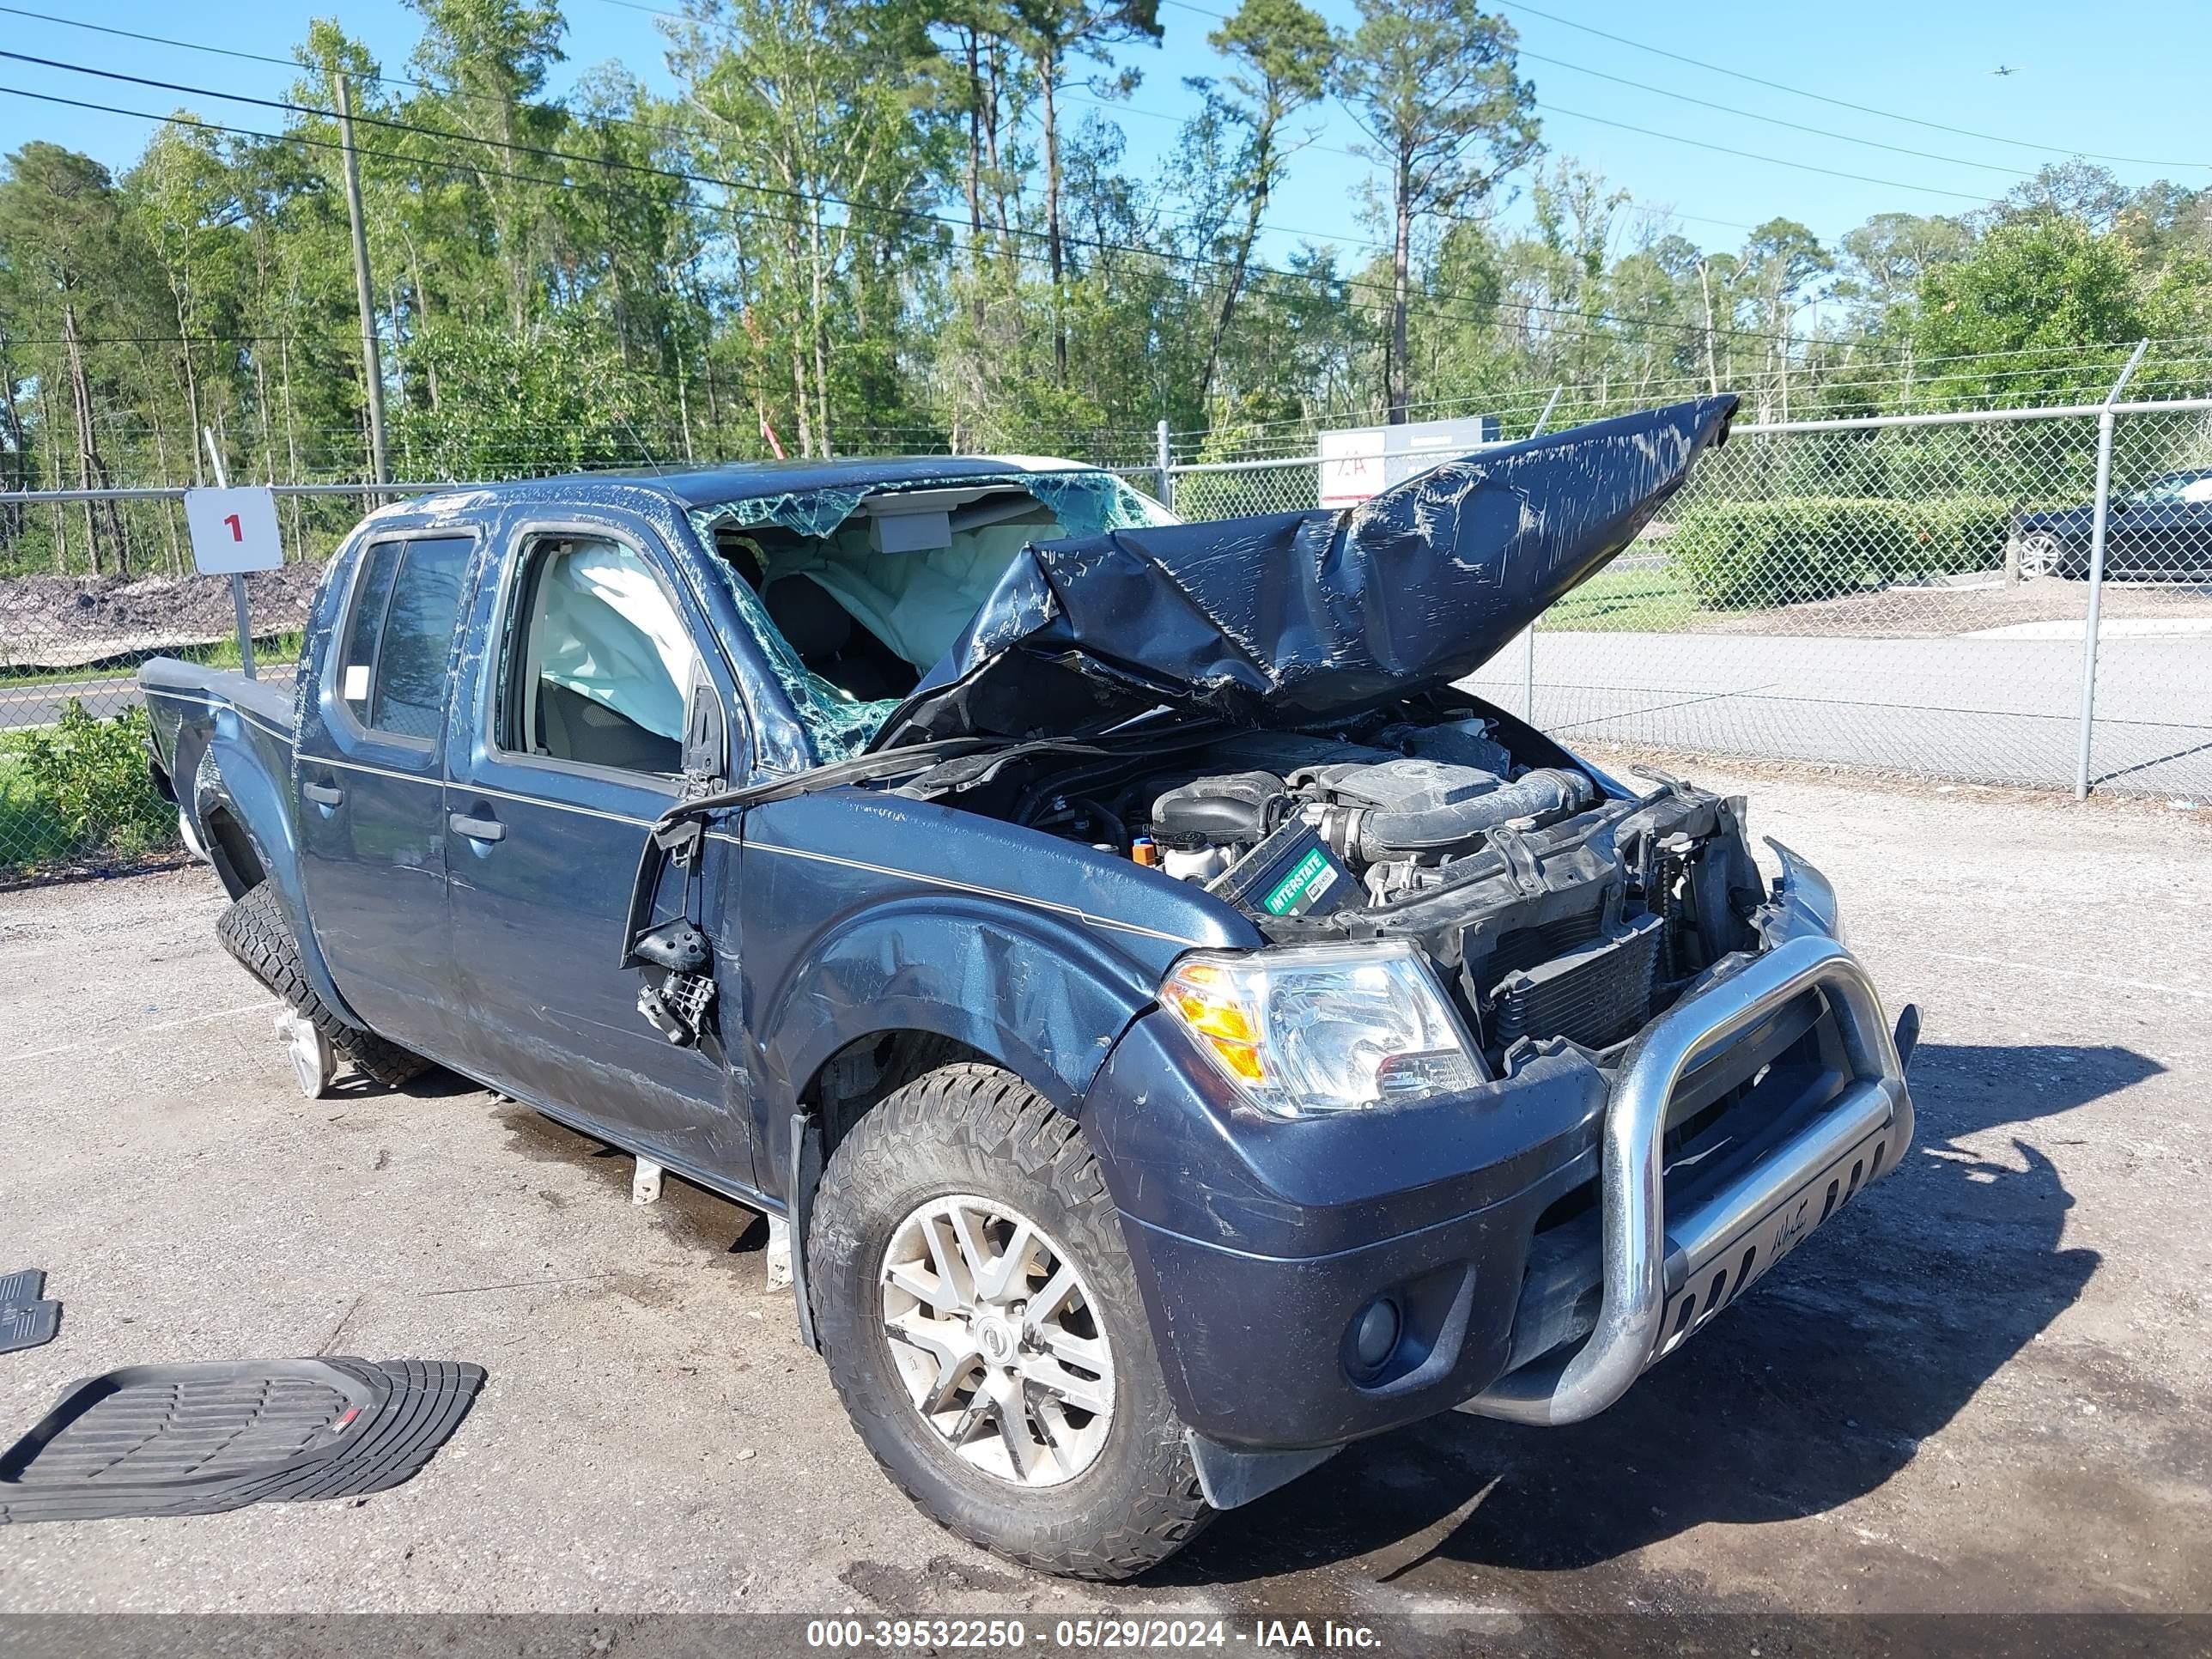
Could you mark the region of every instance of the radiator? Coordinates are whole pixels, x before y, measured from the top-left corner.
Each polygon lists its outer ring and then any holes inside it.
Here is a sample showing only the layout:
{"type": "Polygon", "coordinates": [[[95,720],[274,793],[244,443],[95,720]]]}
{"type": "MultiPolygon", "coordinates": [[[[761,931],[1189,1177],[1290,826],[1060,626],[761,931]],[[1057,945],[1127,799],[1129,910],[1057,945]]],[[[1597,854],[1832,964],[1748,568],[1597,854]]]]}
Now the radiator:
{"type": "Polygon", "coordinates": [[[1491,1036],[1503,1046],[1523,1037],[1563,1036],[1591,1048],[1606,1048],[1627,1037],[1648,1019],[1664,924],[1661,917],[1647,916],[1614,928],[1545,963],[1506,974],[1494,990],[1491,1036]]]}

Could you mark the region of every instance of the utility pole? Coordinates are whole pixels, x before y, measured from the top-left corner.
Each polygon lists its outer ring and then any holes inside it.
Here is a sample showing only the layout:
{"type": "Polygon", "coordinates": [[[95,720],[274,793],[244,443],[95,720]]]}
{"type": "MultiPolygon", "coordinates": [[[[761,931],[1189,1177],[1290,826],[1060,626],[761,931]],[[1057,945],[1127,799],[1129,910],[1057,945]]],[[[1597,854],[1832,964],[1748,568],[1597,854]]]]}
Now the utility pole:
{"type": "Polygon", "coordinates": [[[335,77],[342,144],[343,180],[349,218],[351,246],[362,331],[362,366],[368,399],[374,480],[379,485],[389,483],[380,349],[376,333],[373,289],[368,252],[348,77],[341,73],[335,77]]]}

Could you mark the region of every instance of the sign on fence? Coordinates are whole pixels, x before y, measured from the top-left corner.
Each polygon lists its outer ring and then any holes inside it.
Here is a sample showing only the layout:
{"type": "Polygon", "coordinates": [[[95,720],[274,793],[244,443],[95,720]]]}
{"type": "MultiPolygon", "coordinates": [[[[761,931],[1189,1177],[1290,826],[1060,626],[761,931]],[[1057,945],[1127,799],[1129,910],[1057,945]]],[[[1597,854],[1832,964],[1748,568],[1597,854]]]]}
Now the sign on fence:
{"type": "Polygon", "coordinates": [[[185,489],[184,501],[196,568],[203,574],[222,574],[278,568],[283,562],[273,492],[264,486],[185,489]]]}
{"type": "Polygon", "coordinates": [[[1413,477],[1441,463],[1498,442],[1500,425],[1496,416],[1485,416],[1328,431],[1320,434],[1319,505],[1326,510],[1356,505],[1384,489],[1413,477]]]}

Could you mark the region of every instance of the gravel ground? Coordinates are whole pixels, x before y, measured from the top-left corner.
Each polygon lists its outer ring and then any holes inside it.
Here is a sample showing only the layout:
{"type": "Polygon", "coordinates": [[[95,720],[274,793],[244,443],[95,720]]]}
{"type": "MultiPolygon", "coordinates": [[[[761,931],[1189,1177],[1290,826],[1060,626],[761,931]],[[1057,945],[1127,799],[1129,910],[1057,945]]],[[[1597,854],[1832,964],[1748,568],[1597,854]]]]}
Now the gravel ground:
{"type": "MultiPolygon", "coordinates": [[[[2089,585],[2083,580],[2040,577],[2008,586],[1998,582],[1971,586],[1896,587],[1759,611],[1698,612],[1686,632],[1857,637],[1950,637],[2027,623],[2085,619],[2089,585]]],[[[2148,582],[2113,578],[2101,589],[2100,614],[2107,619],[2177,621],[2212,617],[2212,582],[2148,582]]]]}
{"type": "MultiPolygon", "coordinates": [[[[0,580],[0,668],[71,668],[234,638],[235,617],[231,588],[224,577],[190,576],[88,577],[24,576],[0,580]]],[[[319,563],[295,563],[246,576],[252,620],[258,635],[302,628],[325,567],[319,563]]]]}
{"type": "Polygon", "coordinates": [[[1893,1001],[1919,1000],[1928,1021],[1914,1075],[1921,1138],[1909,1161],[1599,1420],[1549,1433],[1450,1416],[1355,1449],[1275,1497],[1225,1517],[1153,1583],[1112,1590],[1054,1583],[966,1548],[913,1511],[875,1471],[761,1268],[762,1229],[740,1210],[679,1184],[653,1209],[627,1203],[628,1160],[451,1079],[309,1103],[293,1094],[263,996],[214,942],[218,891],[201,870],[0,894],[1,1268],[37,1263],[67,1307],[58,1341],[0,1359],[0,1441],[31,1425],[70,1380],[124,1364],[336,1352],[477,1360],[491,1381],[455,1439],[409,1486],[356,1503],[270,1505],[218,1516],[0,1528],[0,1612],[111,1610],[669,1613],[755,1609],[897,1613],[1116,1609],[1369,1619],[1506,1616],[1601,1632],[1613,1618],[1960,1610],[2212,1613],[2212,1229],[2203,1201],[2212,1054],[2212,839],[2198,815],[2065,806],[2048,799],[1698,769],[1698,776],[1750,792],[1753,827],[1790,841],[1835,878],[1856,945],[1893,1001]]]}

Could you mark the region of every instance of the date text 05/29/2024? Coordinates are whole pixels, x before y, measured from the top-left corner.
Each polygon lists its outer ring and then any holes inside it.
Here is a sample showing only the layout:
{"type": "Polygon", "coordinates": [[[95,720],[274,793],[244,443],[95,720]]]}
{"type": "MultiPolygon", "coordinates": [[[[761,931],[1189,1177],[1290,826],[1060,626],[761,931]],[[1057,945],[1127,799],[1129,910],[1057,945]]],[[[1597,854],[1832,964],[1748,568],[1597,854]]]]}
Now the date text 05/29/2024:
{"type": "Polygon", "coordinates": [[[1260,1651],[1315,1649],[1372,1650],[1382,1646],[1380,1633],[1363,1624],[1260,1618],[1237,1623],[1219,1619],[1060,1618],[1048,1626],[1006,1618],[858,1619],[851,1617],[810,1620],[806,1628],[806,1646],[818,1650],[971,1649],[989,1651],[1017,1651],[1033,1645],[1055,1650],[1117,1650],[1245,1648],[1260,1651]]]}

